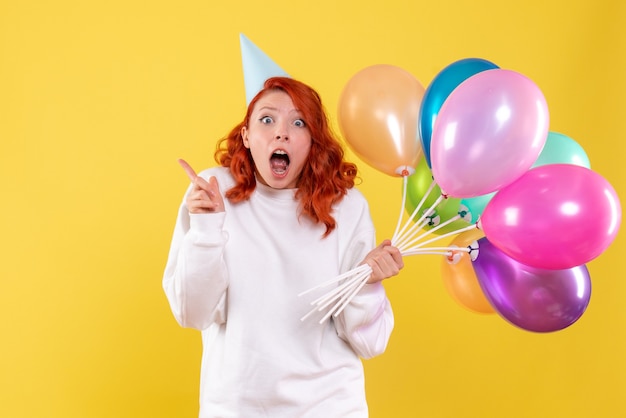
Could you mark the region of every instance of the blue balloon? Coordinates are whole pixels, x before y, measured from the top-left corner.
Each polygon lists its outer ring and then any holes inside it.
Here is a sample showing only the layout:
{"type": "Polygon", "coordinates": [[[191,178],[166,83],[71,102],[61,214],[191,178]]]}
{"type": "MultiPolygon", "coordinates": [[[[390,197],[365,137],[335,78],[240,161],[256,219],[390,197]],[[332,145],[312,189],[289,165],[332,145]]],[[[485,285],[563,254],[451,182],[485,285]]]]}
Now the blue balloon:
{"type": "Polygon", "coordinates": [[[439,72],[427,88],[423,97],[420,108],[418,122],[418,132],[422,146],[424,156],[429,167],[431,167],[430,150],[430,145],[434,124],[441,107],[448,96],[455,88],[468,78],[482,71],[493,69],[498,69],[499,67],[491,62],[480,58],[467,58],[452,63],[439,72]]]}

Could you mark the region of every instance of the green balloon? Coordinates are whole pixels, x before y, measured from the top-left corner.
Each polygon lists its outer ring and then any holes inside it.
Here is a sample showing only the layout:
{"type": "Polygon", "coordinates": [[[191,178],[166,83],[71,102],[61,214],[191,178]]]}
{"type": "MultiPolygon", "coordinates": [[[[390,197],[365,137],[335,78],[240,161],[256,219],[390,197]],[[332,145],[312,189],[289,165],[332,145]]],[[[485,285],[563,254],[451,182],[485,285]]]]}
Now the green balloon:
{"type": "MultiPolygon", "coordinates": [[[[418,221],[426,211],[430,209],[441,195],[441,190],[438,185],[433,184],[433,178],[432,173],[426,162],[425,158],[421,157],[416,167],[415,172],[408,177],[407,184],[405,208],[409,215],[413,214],[425,195],[428,194],[421,206],[419,212],[414,215],[413,222],[418,221]],[[431,186],[433,186],[431,191],[428,193],[431,186]]],[[[424,219],[429,222],[424,226],[424,230],[431,230],[442,223],[449,220],[458,214],[460,210],[461,199],[448,197],[432,208],[435,210],[424,219]]],[[[458,230],[468,225],[468,222],[463,219],[459,219],[452,222],[444,227],[433,232],[435,234],[442,234],[458,230]]]]}
{"type": "Polygon", "coordinates": [[[469,222],[476,222],[483,212],[486,206],[494,195],[497,193],[492,191],[491,193],[470,198],[465,198],[461,200],[461,211],[466,210],[468,213],[465,219],[469,222]]]}
{"type": "Polygon", "coordinates": [[[563,134],[555,132],[549,132],[544,146],[538,158],[531,168],[551,164],[571,164],[590,168],[590,161],[587,155],[581,145],[571,138],[563,134]]]}

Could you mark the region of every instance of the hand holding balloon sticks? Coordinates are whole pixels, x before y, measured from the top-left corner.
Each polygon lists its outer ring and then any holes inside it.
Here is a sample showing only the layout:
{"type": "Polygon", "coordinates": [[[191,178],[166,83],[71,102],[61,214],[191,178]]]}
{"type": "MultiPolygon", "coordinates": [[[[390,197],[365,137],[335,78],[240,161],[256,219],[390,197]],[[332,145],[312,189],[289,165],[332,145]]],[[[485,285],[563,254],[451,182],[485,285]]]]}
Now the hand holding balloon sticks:
{"type": "MultiPolygon", "coordinates": [[[[392,244],[400,249],[402,256],[419,255],[443,255],[449,257],[455,252],[469,252],[470,248],[459,248],[455,246],[439,247],[424,247],[425,245],[458,233],[476,228],[476,225],[472,224],[460,229],[419,242],[422,239],[433,235],[436,231],[461,218],[461,214],[438,225],[429,231],[424,232],[419,227],[424,225],[424,219],[445,196],[441,195],[431,207],[427,209],[418,221],[413,222],[414,218],[421,208],[426,196],[411,215],[402,228],[400,228],[403,217],[403,210],[401,210],[396,230],[392,239],[392,244]],[[409,227],[412,222],[413,226],[409,227]]],[[[297,295],[302,296],[318,289],[334,285],[335,288],[310,303],[315,307],[301,318],[302,322],[314,314],[328,309],[319,321],[320,325],[331,317],[337,317],[367,282],[372,272],[370,265],[364,264],[350,270],[297,295]]],[[[406,196],[406,184],[408,180],[404,177],[403,209],[406,196]]]]}

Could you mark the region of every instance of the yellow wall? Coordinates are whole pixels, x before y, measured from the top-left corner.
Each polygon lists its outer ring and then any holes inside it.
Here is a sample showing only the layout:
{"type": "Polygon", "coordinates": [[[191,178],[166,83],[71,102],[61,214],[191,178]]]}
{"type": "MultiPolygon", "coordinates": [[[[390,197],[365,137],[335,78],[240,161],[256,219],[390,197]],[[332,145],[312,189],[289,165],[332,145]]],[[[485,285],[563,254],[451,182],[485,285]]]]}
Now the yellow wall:
{"type": "MultiPolygon", "coordinates": [[[[238,35],[243,32],[290,74],[318,88],[334,118],[340,91],[350,77],[368,64],[390,63],[410,71],[425,87],[445,65],[464,57],[481,57],[528,76],[544,91],[551,113],[551,130],[567,134],[584,146],[593,167],[625,198],[626,3],[620,0],[529,0],[521,2],[487,0],[285,1],[214,2],[210,0],[97,2],[74,0],[34,1],[0,1],[0,225],[2,262],[0,276],[0,417],[193,417],[197,413],[200,343],[198,333],[177,327],[160,287],[176,210],[188,181],[175,159],[185,156],[196,168],[211,166],[214,141],[240,119],[245,105],[238,35]]],[[[476,315],[456,304],[444,290],[436,256],[412,257],[402,275],[385,283],[395,308],[397,326],[387,354],[365,363],[372,417],[614,417],[626,415],[626,272],[623,255],[626,244],[623,230],[609,249],[589,265],[594,287],[590,306],[578,323],[558,333],[536,334],[517,329],[495,315],[476,315]]],[[[368,196],[381,239],[393,233],[401,199],[401,182],[361,164],[364,193],[368,196]]]]}

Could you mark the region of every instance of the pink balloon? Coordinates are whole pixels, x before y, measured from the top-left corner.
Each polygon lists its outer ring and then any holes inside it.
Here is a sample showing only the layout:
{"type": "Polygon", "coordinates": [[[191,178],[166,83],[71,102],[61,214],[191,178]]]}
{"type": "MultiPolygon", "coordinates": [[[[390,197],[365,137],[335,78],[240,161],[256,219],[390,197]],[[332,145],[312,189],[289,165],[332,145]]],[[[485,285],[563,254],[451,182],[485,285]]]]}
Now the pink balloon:
{"type": "Polygon", "coordinates": [[[546,141],[549,125],[549,114],[546,100],[539,88],[528,78],[516,72],[502,69],[493,69],[481,72],[468,78],[452,91],[442,106],[434,126],[431,143],[431,163],[434,179],[444,192],[454,197],[467,198],[491,193],[512,182],[529,169],[538,157],[546,141]]]}
{"type": "Polygon", "coordinates": [[[545,269],[565,269],[584,264],[600,255],[614,240],[621,222],[621,205],[614,189],[601,175],[585,167],[568,164],[550,164],[531,169],[514,182],[496,193],[486,207],[478,223],[488,240],[513,259],[530,266],[545,269]]]}

